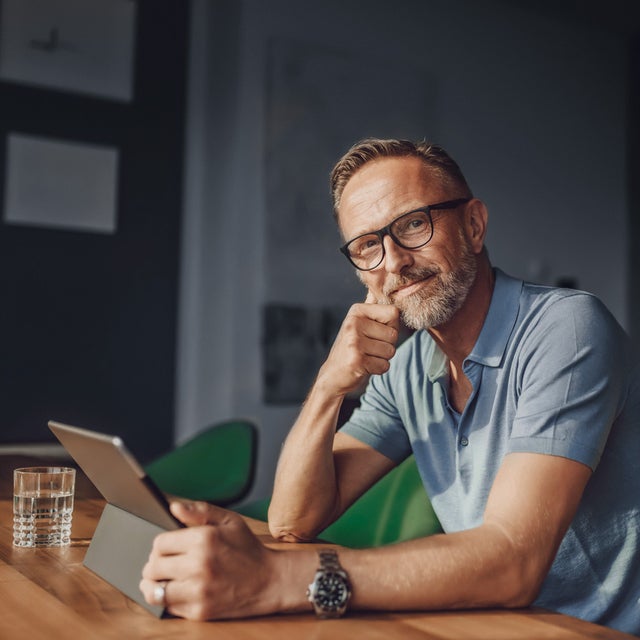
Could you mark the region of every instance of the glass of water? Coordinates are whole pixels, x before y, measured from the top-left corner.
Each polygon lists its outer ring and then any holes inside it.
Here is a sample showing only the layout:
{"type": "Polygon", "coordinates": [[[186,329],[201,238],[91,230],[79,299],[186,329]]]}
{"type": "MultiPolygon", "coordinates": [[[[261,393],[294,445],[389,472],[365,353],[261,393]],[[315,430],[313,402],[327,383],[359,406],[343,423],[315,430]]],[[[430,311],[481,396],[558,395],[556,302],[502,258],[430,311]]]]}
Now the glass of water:
{"type": "Polygon", "coordinates": [[[14,511],[13,544],[18,547],[57,547],[70,545],[76,471],[73,467],[30,467],[14,469],[14,511]]]}

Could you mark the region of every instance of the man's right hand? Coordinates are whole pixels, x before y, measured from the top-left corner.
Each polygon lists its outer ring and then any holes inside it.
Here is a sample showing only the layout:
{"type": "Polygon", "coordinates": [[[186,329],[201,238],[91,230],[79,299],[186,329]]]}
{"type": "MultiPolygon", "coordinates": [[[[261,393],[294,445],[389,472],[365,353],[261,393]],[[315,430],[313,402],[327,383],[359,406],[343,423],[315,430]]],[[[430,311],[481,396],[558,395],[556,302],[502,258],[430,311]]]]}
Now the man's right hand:
{"type": "Polygon", "coordinates": [[[316,382],[335,395],[344,395],[361,387],[371,374],[380,374],[389,370],[389,362],[395,353],[400,327],[399,311],[395,306],[376,303],[373,295],[369,292],[364,303],[353,304],[344,320],[327,359],[321,368],[316,382]]]}

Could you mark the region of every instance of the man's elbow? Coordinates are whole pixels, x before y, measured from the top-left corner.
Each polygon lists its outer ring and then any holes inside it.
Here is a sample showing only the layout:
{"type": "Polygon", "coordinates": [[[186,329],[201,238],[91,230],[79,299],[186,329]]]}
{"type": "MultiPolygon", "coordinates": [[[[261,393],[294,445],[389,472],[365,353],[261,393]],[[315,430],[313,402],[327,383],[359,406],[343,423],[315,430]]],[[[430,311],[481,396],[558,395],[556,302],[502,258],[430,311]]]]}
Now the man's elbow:
{"type": "Polygon", "coordinates": [[[278,505],[272,500],[268,513],[268,525],[271,536],[280,542],[309,542],[317,540],[318,534],[333,522],[334,518],[324,510],[314,510],[308,503],[302,510],[294,509],[289,505],[278,505]]]}
{"type": "Polygon", "coordinates": [[[513,585],[504,595],[503,601],[501,604],[506,608],[526,608],[531,606],[537,598],[539,592],[540,586],[536,584],[531,584],[525,579],[519,584],[513,585]]]}
{"type": "Polygon", "coordinates": [[[268,525],[271,536],[276,540],[280,542],[287,542],[294,543],[309,542],[313,540],[315,536],[306,531],[302,528],[288,525],[283,523],[273,522],[270,519],[268,525]]]}
{"type": "Polygon", "coordinates": [[[499,604],[507,608],[525,608],[531,606],[538,596],[543,582],[548,570],[548,566],[543,568],[538,563],[532,562],[530,559],[525,558],[518,560],[517,558],[505,572],[505,578],[503,582],[503,589],[500,590],[500,600],[499,604]]]}
{"type": "Polygon", "coordinates": [[[316,531],[310,531],[308,526],[306,526],[302,519],[298,518],[293,514],[278,510],[271,504],[268,513],[268,525],[271,536],[276,540],[280,542],[290,542],[295,543],[304,542],[308,542],[315,538],[316,531]]]}

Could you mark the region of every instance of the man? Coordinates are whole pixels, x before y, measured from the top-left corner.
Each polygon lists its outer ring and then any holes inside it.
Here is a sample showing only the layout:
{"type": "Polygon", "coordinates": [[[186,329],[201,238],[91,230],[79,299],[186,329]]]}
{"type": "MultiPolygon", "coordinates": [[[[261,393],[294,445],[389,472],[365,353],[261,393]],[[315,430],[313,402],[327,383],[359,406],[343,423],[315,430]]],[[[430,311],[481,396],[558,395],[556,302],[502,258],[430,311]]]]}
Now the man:
{"type": "Polygon", "coordinates": [[[368,290],[366,302],[352,306],[284,446],[277,472],[269,519],[273,536],[292,541],[311,539],[335,519],[372,484],[413,451],[426,489],[446,533],[373,550],[341,550],[337,556],[267,551],[234,515],[206,505],[174,505],[174,513],[189,525],[205,525],[159,536],[143,575],[142,590],[150,601],[159,595],[174,614],[201,619],[310,609],[304,590],[319,566],[310,598],[319,614],[338,616],[347,608],[400,610],[539,605],[640,635],[640,484],[635,470],[640,459],[640,377],[631,360],[625,335],[601,303],[586,293],[528,285],[492,268],[484,244],[488,218],[486,206],[473,196],[456,163],[438,146],[401,141],[366,140],[352,148],[336,166],[331,177],[335,212],[345,244],[342,249],[368,290]],[[336,434],[337,415],[345,395],[371,378],[360,408],[336,434]],[[401,319],[417,332],[396,350],[401,319]]]}

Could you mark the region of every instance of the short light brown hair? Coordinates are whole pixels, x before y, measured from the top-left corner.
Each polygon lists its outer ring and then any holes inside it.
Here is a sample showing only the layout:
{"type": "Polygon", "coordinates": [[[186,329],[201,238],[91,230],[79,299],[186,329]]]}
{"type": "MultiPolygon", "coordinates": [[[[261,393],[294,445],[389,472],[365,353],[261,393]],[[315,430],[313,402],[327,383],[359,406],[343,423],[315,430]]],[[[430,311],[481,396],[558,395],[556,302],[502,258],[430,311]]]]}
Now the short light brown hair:
{"type": "Polygon", "coordinates": [[[413,142],[406,140],[367,138],[355,144],[337,163],[331,172],[330,185],[335,217],[337,217],[343,191],[347,183],[359,169],[367,163],[380,158],[393,157],[415,157],[421,160],[445,186],[452,189],[451,197],[462,197],[469,198],[474,197],[458,165],[442,147],[425,141],[413,142]]]}

